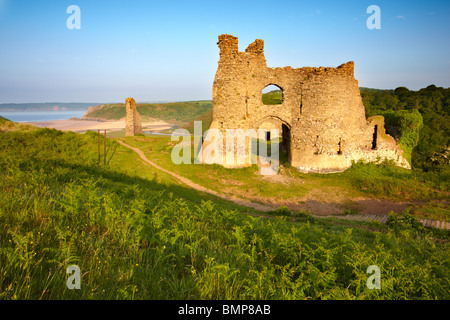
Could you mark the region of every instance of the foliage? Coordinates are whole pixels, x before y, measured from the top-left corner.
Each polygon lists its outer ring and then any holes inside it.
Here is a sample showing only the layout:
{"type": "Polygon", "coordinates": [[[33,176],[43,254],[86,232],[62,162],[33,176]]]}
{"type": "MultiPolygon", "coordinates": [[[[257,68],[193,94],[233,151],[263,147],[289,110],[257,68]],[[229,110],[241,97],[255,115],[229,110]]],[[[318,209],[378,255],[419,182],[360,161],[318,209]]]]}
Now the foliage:
{"type": "Polygon", "coordinates": [[[210,127],[212,120],[212,111],[209,111],[197,118],[192,121],[186,125],[181,127],[184,129],[186,129],[192,134],[194,134],[194,124],[196,121],[200,121],[202,124],[202,134],[204,134],[210,127]]]}
{"type": "Polygon", "coordinates": [[[388,111],[383,113],[387,130],[387,132],[396,138],[400,147],[405,151],[405,156],[409,163],[411,163],[411,157],[412,151],[419,142],[420,132],[423,126],[423,120],[422,116],[417,109],[412,110],[408,110],[388,111]]]}
{"type": "Polygon", "coordinates": [[[450,88],[442,88],[432,85],[414,92],[404,87],[400,87],[393,90],[369,90],[361,87],[361,94],[366,111],[366,115],[369,117],[373,115],[381,115],[392,112],[404,111],[409,110],[415,124],[411,132],[412,136],[408,135],[406,147],[410,149],[416,139],[419,122],[418,118],[414,113],[416,109],[422,116],[423,120],[423,127],[420,131],[420,136],[417,146],[413,148],[411,154],[413,167],[422,169],[427,171],[432,170],[439,171],[448,170],[449,163],[438,163],[434,161],[436,153],[439,153],[449,148],[450,144],[450,88]]]}
{"type": "Polygon", "coordinates": [[[385,163],[378,164],[357,162],[342,175],[348,178],[351,184],[358,189],[364,192],[380,197],[387,197],[395,199],[415,199],[419,200],[438,199],[447,199],[450,188],[450,172],[446,174],[431,172],[425,172],[405,169],[385,163]]]}
{"type": "Polygon", "coordinates": [[[6,122],[10,122],[11,121],[1,116],[0,117],[0,123],[6,122]]]}
{"type": "MultiPolygon", "coordinates": [[[[0,298],[5,299],[449,299],[449,246],[427,237],[417,237],[409,233],[387,232],[371,232],[363,229],[335,226],[331,229],[317,221],[293,223],[283,216],[264,219],[251,216],[204,201],[198,204],[185,199],[190,190],[179,188],[176,193],[167,192],[167,186],[156,181],[126,174],[118,168],[97,166],[96,137],[92,132],[82,135],[47,129],[41,129],[30,132],[14,132],[0,133],[0,283],[0,298]],[[81,290],[68,290],[66,286],[66,267],[75,264],[81,268],[81,290]],[[378,265],[382,272],[382,290],[369,290],[366,285],[368,265],[378,265]]],[[[131,163],[133,154],[109,141],[109,148],[116,147],[131,163]]]]}
{"type": "Polygon", "coordinates": [[[391,211],[389,215],[387,223],[388,227],[398,229],[404,229],[423,230],[423,225],[419,222],[417,218],[411,214],[407,212],[403,212],[400,216],[391,211]]]}
{"type": "Polygon", "coordinates": [[[292,210],[291,210],[286,206],[282,206],[273,211],[269,211],[270,214],[278,216],[291,216],[292,214],[292,210]]]}

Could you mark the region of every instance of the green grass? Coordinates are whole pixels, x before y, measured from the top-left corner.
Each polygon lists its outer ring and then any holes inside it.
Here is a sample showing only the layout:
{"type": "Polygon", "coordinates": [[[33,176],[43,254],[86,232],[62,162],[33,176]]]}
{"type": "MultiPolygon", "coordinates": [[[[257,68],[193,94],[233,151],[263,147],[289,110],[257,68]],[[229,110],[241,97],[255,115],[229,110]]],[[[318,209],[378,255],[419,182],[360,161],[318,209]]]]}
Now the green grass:
{"type": "Polygon", "coordinates": [[[341,175],[349,178],[354,187],[362,191],[376,196],[399,200],[417,200],[448,199],[450,187],[450,172],[434,173],[436,172],[424,172],[420,170],[409,170],[386,164],[368,164],[358,163],[341,175]]]}
{"type": "Polygon", "coordinates": [[[263,104],[268,105],[277,105],[282,104],[283,100],[283,95],[282,90],[275,90],[265,93],[262,94],[262,100],[263,104]]]}
{"type": "Polygon", "coordinates": [[[201,121],[202,125],[202,133],[203,135],[205,131],[209,129],[212,121],[212,111],[210,111],[206,113],[197,118],[185,125],[180,128],[182,128],[187,130],[192,134],[194,134],[194,122],[197,121],[201,121]]]}
{"type": "MultiPolygon", "coordinates": [[[[448,233],[437,234],[409,227],[403,223],[391,228],[377,224],[345,223],[315,219],[304,213],[291,213],[296,219],[293,223],[285,217],[291,214],[282,209],[269,218],[246,215],[247,210],[181,186],[170,176],[142,164],[136,153],[108,139],[108,166],[97,165],[97,136],[91,132],[81,135],[46,129],[0,133],[0,299],[449,299],[449,266],[448,233]],[[66,286],[66,268],[71,265],[79,265],[82,276],[80,290],[68,290],[66,286]],[[378,265],[381,269],[381,290],[369,290],[366,286],[368,265],[378,265]]],[[[168,142],[164,139],[138,137],[126,139],[127,143],[135,142],[155,151],[164,159],[160,149],[168,142]]],[[[253,173],[251,168],[241,171],[250,177],[253,173]]],[[[229,172],[225,169],[215,167],[216,172],[229,172]]]]}
{"type": "Polygon", "coordinates": [[[10,122],[11,121],[1,116],[0,117],[0,123],[6,122],[10,122]]]}
{"type": "MultiPolygon", "coordinates": [[[[171,159],[172,147],[179,142],[170,142],[170,137],[154,137],[136,138],[128,137],[124,141],[141,149],[148,158],[171,171],[176,172],[207,188],[240,196],[245,196],[250,199],[297,199],[314,190],[321,190],[325,193],[329,192],[331,197],[342,195],[343,198],[372,197],[395,201],[424,201],[439,200],[443,201],[449,197],[449,174],[443,173],[439,174],[430,172],[426,173],[416,170],[409,170],[386,164],[377,165],[373,164],[356,163],[353,167],[341,173],[323,174],[305,174],[290,166],[284,154],[280,152],[280,172],[286,183],[264,179],[259,175],[257,166],[240,169],[228,169],[218,165],[193,164],[194,152],[192,147],[191,154],[191,164],[175,165],[171,159]]],[[[447,214],[442,216],[446,221],[450,218],[447,210],[447,214]]]]}
{"type": "Polygon", "coordinates": [[[9,131],[24,131],[35,130],[35,126],[25,123],[15,123],[5,118],[0,116],[0,132],[9,131]]]}

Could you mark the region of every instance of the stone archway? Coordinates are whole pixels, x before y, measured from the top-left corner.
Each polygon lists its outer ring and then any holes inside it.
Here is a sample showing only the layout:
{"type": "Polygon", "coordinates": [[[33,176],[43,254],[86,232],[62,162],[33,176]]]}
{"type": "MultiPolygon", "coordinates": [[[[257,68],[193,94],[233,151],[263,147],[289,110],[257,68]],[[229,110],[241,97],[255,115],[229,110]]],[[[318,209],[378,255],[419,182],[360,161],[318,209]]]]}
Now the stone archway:
{"type": "Polygon", "coordinates": [[[256,128],[258,132],[258,138],[265,141],[276,139],[282,139],[278,140],[279,144],[279,148],[281,152],[285,154],[288,162],[291,163],[291,140],[291,125],[287,122],[280,118],[276,116],[270,116],[259,120],[256,128]],[[279,130],[274,135],[273,129],[279,130]],[[268,135],[269,131],[271,133],[268,135]]]}

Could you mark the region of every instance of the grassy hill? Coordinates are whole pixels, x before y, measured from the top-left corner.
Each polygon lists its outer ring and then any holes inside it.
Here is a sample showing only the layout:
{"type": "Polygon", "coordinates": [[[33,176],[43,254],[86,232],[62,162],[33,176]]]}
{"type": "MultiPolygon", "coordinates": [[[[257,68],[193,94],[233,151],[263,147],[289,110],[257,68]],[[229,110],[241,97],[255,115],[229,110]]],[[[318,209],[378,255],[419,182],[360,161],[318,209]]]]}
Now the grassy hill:
{"type": "Polygon", "coordinates": [[[23,131],[34,130],[35,126],[25,123],[15,123],[1,116],[0,117],[0,133],[4,132],[13,131],[23,131]]]}
{"type": "Polygon", "coordinates": [[[262,100],[265,105],[274,105],[281,104],[283,100],[282,90],[274,90],[266,93],[264,93],[262,95],[262,100]]]}
{"type": "MultiPolygon", "coordinates": [[[[137,110],[140,114],[143,120],[148,119],[174,120],[180,122],[189,122],[212,110],[212,101],[193,101],[191,102],[179,102],[155,104],[136,104],[137,110]]],[[[110,104],[108,105],[104,105],[98,106],[91,112],[85,115],[85,118],[96,118],[108,120],[118,120],[124,118],[126,115],[125,104],[110,104]]]]}
{"type": "Polygon", "coordinates": [[[192,134],[194,134],[194,122],[196,121],[200,121],[202,124],[202,133],[209,129],[210,126],[212,121],[212,111],[208,111],[208,112],[204,114],[185,125],[180,128],[186,129],[192,134]]]}
{"type": "MultiPolygon", "coordinates": [[[[135,153],[108,138],[108,166],[97,166],[97,133],[78,134],[47,129],[36,129],[27,131],[9,131],[0,134],[0,299],[301,299],[448,299],[450,290],[448,233],[427,230],[408,223],[389,225],[316,219],[304,212],[290,212],[284,208],[268,214],[250,210],[185,187],[166,174],[143,164],[135,153]],[[378,265],[382,271],[382,290],[369,290],[366,285],[368,265],[378,265]],[[81,290],[68,290],[66,268],[71,265],[78,265],[82,273],[81,290]]],[[[171,152],[167,137],[127,137],[126,142],[143,148],[151,159],[163,165],[171,152]]],[[[209,170],[236,178],[242,175],[255,176],[251,168],[235,171],[215,166],[198,165],[194,175],[209,170]]],[[[356,177],[363,188],[372,190],[375,186],[368,182],[384,176],[364,165],[356,177]]],[[[418,177],[409,177],[401,173],[386,172],[385,177],[393,186],[404,185],[412,190],[418,177]]],[[[325,176],[305,175],[303,179],[337,179],[337,186],[343,174],[325,176]]],[[[179,166],[185,173],[189,167],[179,166]]]]}
{"type": "Polygon", "coordinates": [[[60,110],[85,110],[91,106],[96,105],[96,103],[70,103],[52,102],[47,103],[8,103],[0,104],[0,111],[54,111],[56,106],[60,110]]]}

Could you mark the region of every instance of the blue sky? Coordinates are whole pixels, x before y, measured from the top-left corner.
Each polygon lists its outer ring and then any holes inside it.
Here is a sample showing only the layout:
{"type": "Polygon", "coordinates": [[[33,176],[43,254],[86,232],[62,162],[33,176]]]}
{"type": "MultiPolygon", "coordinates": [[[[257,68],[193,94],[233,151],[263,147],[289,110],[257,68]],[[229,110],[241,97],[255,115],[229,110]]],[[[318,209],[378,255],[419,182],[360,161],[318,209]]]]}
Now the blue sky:
{"type": "Polygon", "coordinates": [[[54,1],[0,0],[0,103],[55,102],[119,102],[130,96],[139,101],[171,101],[211,99],[213,81],[219,57],[217,42],[218,35],[225,33],[238,36],[241,51],[257,38],[265,40],[265,55],[269,67],[337,66],[348,61],[355,61],[355,76],[361,86],[388,89],[404,86],[414,90],[431,85],[450,87],[450,1],[381,1],[377,0],[331,1],[216,1],[62,0],[54,1]],[[366,8],[373,3],[381,8],[381,30],[370,30],[365,26],[369,15],[366,8]],[[66,11],[71,4],[81,8],[81,30],[69,30],[65,24],[70,15],[66,11]]]}

